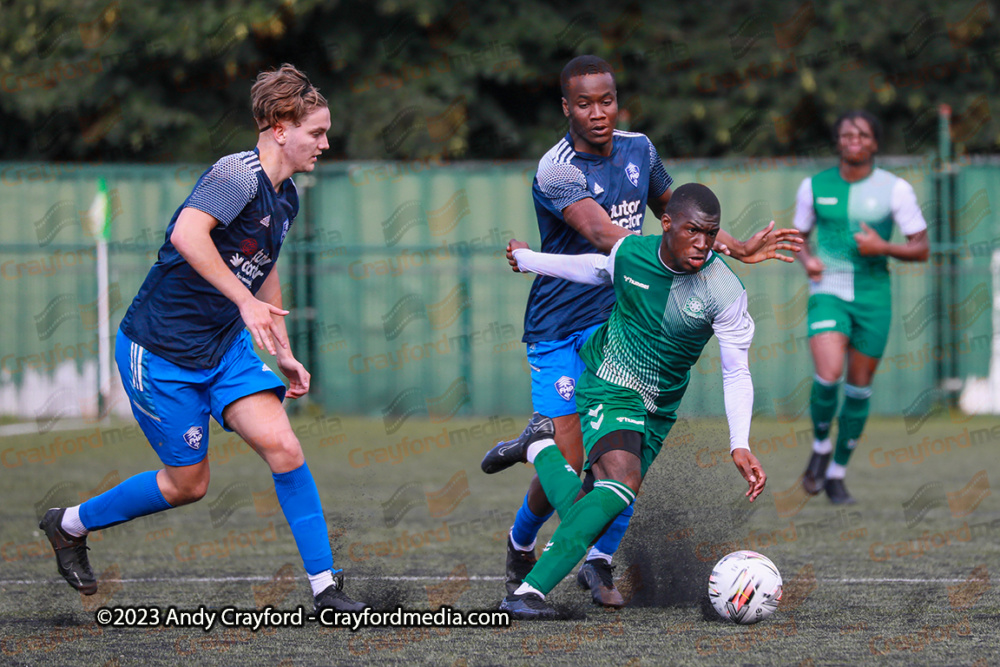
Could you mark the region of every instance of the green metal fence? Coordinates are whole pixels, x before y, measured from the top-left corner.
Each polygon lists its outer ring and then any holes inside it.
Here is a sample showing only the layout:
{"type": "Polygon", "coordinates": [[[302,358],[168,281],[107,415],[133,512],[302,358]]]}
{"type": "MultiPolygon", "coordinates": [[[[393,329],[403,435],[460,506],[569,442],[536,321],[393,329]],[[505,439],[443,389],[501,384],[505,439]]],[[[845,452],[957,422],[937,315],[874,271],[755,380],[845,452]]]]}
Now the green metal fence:
{"type": "MultiPolygon", "coordinates": [[[[487,415],[530,413],[529,377],[520,336],[530,279],[510,273],[502,254],[511,235],[538,244],[530,191],[534,163],[444,165],[415,162],[328,164],[298,181],[302,195],[301,215],[290,232],[279,262],[294,350],[314,375],[313,399],[330,411],[363,414],[384,419],[388,431],[402,415],[421,413],[442,422],[456,413],[487,415]]],[[[112,332],[154,260],[168,220],[205,166],[0,164],[0,315],[4,328],[0,366],[0,411],[35,417],[54,401],[88,401],[96,395],[96,285],[93,239],[83,223],[99,177],[107,178],[115,214],[110,249],[112,332]]],[[[1000,237],[991,191],[1000,171],[994,161],[964,162],[953,174],[927,157],[880,162],[912,182],[932,230],[934,258],[928,265],[893,263],[893,329],[875,384],[873,412],[896,415],[926,408],[946,379],[986,374],[990,353],[991,317],[990,256],[1000,237]],[[943,197],[940,184],[947,181],[952,189],[943,197]]],[[[750,361],[756,388],[755,409],[790,420],[806,410],[812,369],[806,337],[807,286],[802,267],[775,262],[749,267],[731,262],[746,285],[757,330],[750,361]]],[[[742,239],[772,219],[790,226],[800,179],[832,164],[792,158],[667,163],[677,184],[696,180],[713,187],[723,204],[723,226],[742,239]]],[[[718,348],[713,342],[695,368],[683,411],[689,414],[723,414],[718,348]]],[[[647,215],[645,232],[655,233],[658,222],[647,215]]]]}

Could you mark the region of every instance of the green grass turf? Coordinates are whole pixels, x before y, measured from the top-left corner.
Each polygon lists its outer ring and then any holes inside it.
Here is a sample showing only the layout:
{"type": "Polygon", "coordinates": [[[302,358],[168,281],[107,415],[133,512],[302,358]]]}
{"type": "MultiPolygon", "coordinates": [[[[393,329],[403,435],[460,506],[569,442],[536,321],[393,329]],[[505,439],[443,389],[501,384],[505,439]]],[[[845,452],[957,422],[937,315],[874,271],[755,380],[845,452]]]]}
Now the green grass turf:
{"type": "MultiPolygon", "coordinates": [[[[212,431],[212,483],[206,499],[197,504],[102,531],[91,538],[91,561],[102,582],[98,594],[84,600],[59,578],[46,541],[35,524],[46,507],[78,502],[105,484],[157,466],[158,460],[137,430],[125,424],[2,438],[3,502],[0,506],[0,664],[160,665],[189,664],[375,664],[510,665],[532,664],[699,665],[998,664],[998,595],[993,586],[1000,552],[1000,497],[962,490],[984,469],[988,485],[996,482],[997,419],[928,422],[908,436],[902,419],[872,419],[849,469],[848,487],[860,502],[847,509],[834,508],[820,495],[798,509],[793,488],[809,454],[808,424],[755,420],[752,437],[769,477],[766,492],[751,506],[742,496],[746,486],[728,459],[727,431],[724,420],[681,420],[650,473],[617,563],[633,594],[631,607],[617,613],[594,608],[571,576],[551,596],[566,620],[516,624],[510,629],[368,629],[357,632],[316,627],[261,630],[103,629],[93,623],[98,605],[255,608],[268,602],[283,610],[311,603],[308,586],[264,463],[231,435],[212,431]],[[785,580],[785,597],[775,616],[753,627],[738,626],[705,617],[701,604],[712,564],[724,553],[749,546],[774,560],[785,580]],[[925,551],[909,555],[902,545],[909,539],[915,549],[926,534],[925,551]],[[912,505],[908,528],[905,504],[930,483],[912,505]]],[[[500,436],[514,436],[523,426],[520,418],[426,423],[412,419],[388,436],[381,420],[302,418],[295,421],[323,498],[337,564],[346,569],[348,592],[381,608],[429,609],[432,598],[464,610],[493,609],[502,597],[504,536],[532,473],[525,465],[488,477],[478,470],[482,453],[500,436]],[[387,520],[384,505],[398,492],[414,502],[398,506],[398,523],[387,520]],[[400,459],[403,438],[424,442],[400,459]]]]}

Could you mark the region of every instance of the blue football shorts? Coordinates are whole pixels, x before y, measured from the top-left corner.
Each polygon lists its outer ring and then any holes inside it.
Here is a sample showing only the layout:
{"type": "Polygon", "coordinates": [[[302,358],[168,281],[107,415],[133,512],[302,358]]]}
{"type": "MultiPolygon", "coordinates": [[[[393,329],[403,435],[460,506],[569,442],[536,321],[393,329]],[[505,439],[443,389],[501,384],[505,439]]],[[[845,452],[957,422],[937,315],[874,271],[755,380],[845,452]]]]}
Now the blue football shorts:
{"type": "Polygon", "coordinates": [[[150,443],[163,463],[169,466],[189,466],[200,462],[207,456],[209,415],[227,430],[222,414],[229,404],[243,397],[262,391],[272,390],[282,401],[285,393],[284,383],[267,366],[254,351],[250,334],[246,329],[234,340],[217,366],[210,369],[192,369],[179,366],[156,355],[131,340],[119,328],[116,339],[115,356],[122,382],[131,404],[133,414],[150,443]]]}
{"type": "Polygon", "coordinates": [[[533,410],[547,417],[554,418],[577,413],[575,397],[576,383],[586,367],[578,354],[590,335],[602,324],[597,324],[573,333],[563,339],[552,341],[541,341],[527,344],[527,359],[531,370],[533,410]]]}

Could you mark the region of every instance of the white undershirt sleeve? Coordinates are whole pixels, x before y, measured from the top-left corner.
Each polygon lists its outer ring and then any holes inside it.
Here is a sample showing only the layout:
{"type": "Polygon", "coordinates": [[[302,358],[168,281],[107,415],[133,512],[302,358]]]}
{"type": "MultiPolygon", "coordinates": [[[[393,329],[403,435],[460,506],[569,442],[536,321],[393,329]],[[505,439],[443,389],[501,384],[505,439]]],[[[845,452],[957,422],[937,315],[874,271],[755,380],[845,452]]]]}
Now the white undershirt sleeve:
{"type": "Polygon", "coordinates": [[[754,323],[747,310],[747,297],[744,291],[740,297],[722,312],[713,322],[713,328],[719,340],[723,378],[723,388],[727,419],[730,432],[730,450],[741,449],[749,449],[749,437],[754,395],[753,386],[748,364],[748,352],[754,332],[754,323]]]}
{"type": "Polygon", "coordinates": [[[805,178],[801,184],[798,190],[796,198],[796,209],[793,224],[796,229],[804,233],[808,233],[812,228],[815,222],[815,213],[813,199],[813,193],[811,183],[811,178],[805,178]]]}
{"type": "Polygon", "coordinates": [[[924,218],[912,186],[905,180],[901,178],[897,178],[893,186],[891,197],[891,209],[894,222],[898,225],[903,235],[907,237],[927,229],[927,224],[924,218]]]}
{"type": "Polygon", "coordinates": [[[617,242],[608,256],[598,254],[566,255],[536,252],[525,248],[515,250],[513,254],[521,271],[554,277],[585,284],[613,284],[614,258],[623,238],[617,242]]]}

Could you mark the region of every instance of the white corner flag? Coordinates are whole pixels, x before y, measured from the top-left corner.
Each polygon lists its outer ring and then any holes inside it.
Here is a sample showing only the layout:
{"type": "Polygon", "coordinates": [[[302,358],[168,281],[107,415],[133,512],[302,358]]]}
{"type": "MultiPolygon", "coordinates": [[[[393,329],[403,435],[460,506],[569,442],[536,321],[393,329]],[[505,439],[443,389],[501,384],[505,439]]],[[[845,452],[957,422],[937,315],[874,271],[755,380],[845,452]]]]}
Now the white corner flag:
{"type": "Polygon", "coordinates": [[[98,344],[99,350],[98,389],[98,413],[101,418],[106,417],[110,407],[111,381],[108,278],[109,273],[107,244],[110,236],[110,224],[113,216],[106,182],[104,178],[98,178],[97,193],[88,212],[92,232],[96,239],[97,295],[98,344]]]}

